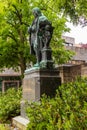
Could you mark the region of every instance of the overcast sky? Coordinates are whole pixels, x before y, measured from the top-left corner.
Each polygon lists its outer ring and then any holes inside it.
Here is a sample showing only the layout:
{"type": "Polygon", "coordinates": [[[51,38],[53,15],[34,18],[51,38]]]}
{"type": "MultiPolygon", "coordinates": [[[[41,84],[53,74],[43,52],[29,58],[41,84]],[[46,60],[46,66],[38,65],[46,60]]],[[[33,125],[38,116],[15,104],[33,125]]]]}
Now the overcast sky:
{"type": "Polygon", "coordinates": [[[71,29],[70,33],[66,33],[65,36],[69,36],[75,38],[75,43],[77,44],[82,42],[82,43],[86,44],[87,42],[87,27],[81,27],[80,25],[76,26],[74,26],[70,23],[67,24],[70,29],[71,27],[71,29]]]}

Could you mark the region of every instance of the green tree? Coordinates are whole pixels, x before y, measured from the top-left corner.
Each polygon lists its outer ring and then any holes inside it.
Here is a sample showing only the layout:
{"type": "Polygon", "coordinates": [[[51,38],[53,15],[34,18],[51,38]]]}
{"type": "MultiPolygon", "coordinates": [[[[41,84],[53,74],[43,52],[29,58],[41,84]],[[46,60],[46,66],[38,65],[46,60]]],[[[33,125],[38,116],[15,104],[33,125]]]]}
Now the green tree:
{"type": "Polygon", "coordinates": [[[0,15],[1,18],[0,23],[0,67],[11,67],[15,68],[20,67],[22,75],[23,75],[24,71],[26,69],[26,65],[27,59],[30,62],[32,58],[29,54],[28,36],[27,33],[28,27],[31,20],[31,8],[29,8],[30,3],[26,0],[27,1],[22,0],[18,0],[14,1],[6,0],[8,1],[0,1],[2,4],[2,13],[0,15]]]}
{"type": "Polygon", "coordinates": [[[64,17],[68,17],[69,18],[70,16],[70,21],[74,23],[75,24],[79,24],[77,23],[83,24],[83,26],[87,25],[87,0],[84,0],[84,3],[83,0],[62,0],[64,1],[58,0],[51,0],[52,5],[51,3],[52,6],[53,4],[52,10],[55,10],[55,12],[60,11],[58,12],[62,12],[61,13],[64,17]]]}
{"type": "Polygon", "coordinates": [[[63,63],[70,59],[70,58],[72,55],[69,51],[65,51],[63,44],[62,45],[63,41],[61,37],[61,36],[64,32],[69,31],[65,23],[66,23],[66,19],[63,15],[62,17],[60,10],[56,11],[54,9],[53,3],[50,2],[52,1],[40,0],[1,0],[0,3],[1,10],[0,19],[0,68],[6,67],[10,68],[11,67],[16,68],[20,67],[22,75],[24,74],[24,70],[26,69],[26,63],[29,62],[33,60],[34,62],[35,58],[36,57],[30,56],[29,51],[28,35],[27,31],[29,26],[30,25],[33,18],[32,13],[32,11],[31,11],[33,7],[38,6],[42,11],[48,18],[52,23],[54,27],[54,32],[53,37],[51,43],[52,48],[53,52],[53,56],[54,60],[58,63],[63,63]],[[52,11],[52,6],[53,6],[53,10],[52,11]]]}

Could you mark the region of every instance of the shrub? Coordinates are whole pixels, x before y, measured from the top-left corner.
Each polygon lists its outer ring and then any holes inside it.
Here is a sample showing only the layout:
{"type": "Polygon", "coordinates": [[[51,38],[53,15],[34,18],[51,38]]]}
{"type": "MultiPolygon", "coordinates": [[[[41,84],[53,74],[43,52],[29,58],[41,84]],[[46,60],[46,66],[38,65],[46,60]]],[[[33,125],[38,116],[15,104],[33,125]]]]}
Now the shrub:
{"type": "Polygon", "coordinates": [[[87,128],[87,81],[86,77],[85,79],[78,78],[77,81],[66,84],[64,84],[58,87],[57,93],[55,97],[51,99],[49,97],[45,96],[42,97],[41,102],[36,102],[30,103],[27,109],[27,114],[29,118],[30,122],[28,125],[27,130],[86,130],[87,128]]]}
{"type": "Polygon", "coordinates": [[[10,130],[9,127],[4,125],[5,124],[0,124],[0,130],[10,130]]]}
{"type": "Polygon", "coordinates": [[[17,89],[12,88],[8,90],[4,93],[0,95],[0,122],[3,123],[4,123],[11,120],[12,117],[19,115],[20,111],[20,102],[21,96],[22,94],[21,89],[15,90],[17,89]]]}

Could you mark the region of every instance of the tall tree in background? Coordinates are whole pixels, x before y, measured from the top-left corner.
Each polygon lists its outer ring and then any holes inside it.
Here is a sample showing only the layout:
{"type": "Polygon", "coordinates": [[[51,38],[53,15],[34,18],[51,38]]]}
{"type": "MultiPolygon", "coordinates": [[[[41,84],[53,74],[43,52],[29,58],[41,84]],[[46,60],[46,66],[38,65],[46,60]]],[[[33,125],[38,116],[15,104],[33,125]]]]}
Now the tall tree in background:
{"type": "Polygon", "coordinates": [[[87,25],[87,0],[82,1],[84,0],[62,0],[64,1],[58,0],[51,0],[51,1],[53,4],[53,8],[51,9],[54,9],[56,11],[62,12],[60,13],[65,17],[71,18],[70,19],[70,21],[74,24],[79,24],[79,23],[83,25],[83,26],[87,25]]]}
{"type": "MultiPolygon", "coordinates": [[[[42,11],[48,18],[52,23],[54,27],[54,31],[53,38],[51,42],[51,44],[53,51],[53,56],[54,60],[58,63],[63,63],[70,59],[70,58],[72,55],[69,51],[65,51],[63,44],[62,46],[63,41],[61,37],[63,33],[69,30],[66,26],[66,19],[63,14],[62,16],[62,10],[61,12],[60,7],[58,7],[55,5],[59,3],[54,4],[54,2],[53,0],[47,1],[49,0],[1,0],[0,3],[1,12],[0,15],[0,68],[6,67],[8,68],[13,67],[11,68],[16,68],[20,67],[21,69],[21,74],[23,75],[26,68],[26,63],[32,61],[32,58],[34,62],[34,57],[30,56],[29,51],[28,35],[27,31],[30,24],[31,24],[32,18],[32,8],[38,6],[42,11]]],[[[58,2],[58,1],[59,0],[55,1],[58,2]]]]}
{"type": "Polygon", "coordinates": [[[30,12],[31,14],[31,8],[30,10],[29,5],[30,3],[26,0],[8,0],[6,1],[0,1],[2,4],[2,12],[0,16],[1,17],[0,22],[0,66],[3,67],[11,67],[15,68],[20,67],[21,69],[21,73],[23,76],[24,71],[26,68],[26,64],[27,60],[31,61],[31,56],[29,54],[29,49],[27,33],[28,28],[31,17],[30,12]]]}

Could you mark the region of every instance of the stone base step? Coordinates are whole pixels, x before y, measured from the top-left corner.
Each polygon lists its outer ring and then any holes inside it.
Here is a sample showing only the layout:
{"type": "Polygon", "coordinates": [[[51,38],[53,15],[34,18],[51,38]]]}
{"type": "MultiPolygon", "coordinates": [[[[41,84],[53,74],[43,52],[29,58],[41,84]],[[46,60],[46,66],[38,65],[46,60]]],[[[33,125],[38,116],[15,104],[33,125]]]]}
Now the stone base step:
{"type": "Polygon", "coordinates": [[[26,130],[27,126],[27,125],[29,122],[30,121],[26,119],[21,116],[16,116],[18,117],[14,117],[12,123],[15,128],[17,128],[17,130],[26,130]]]}

